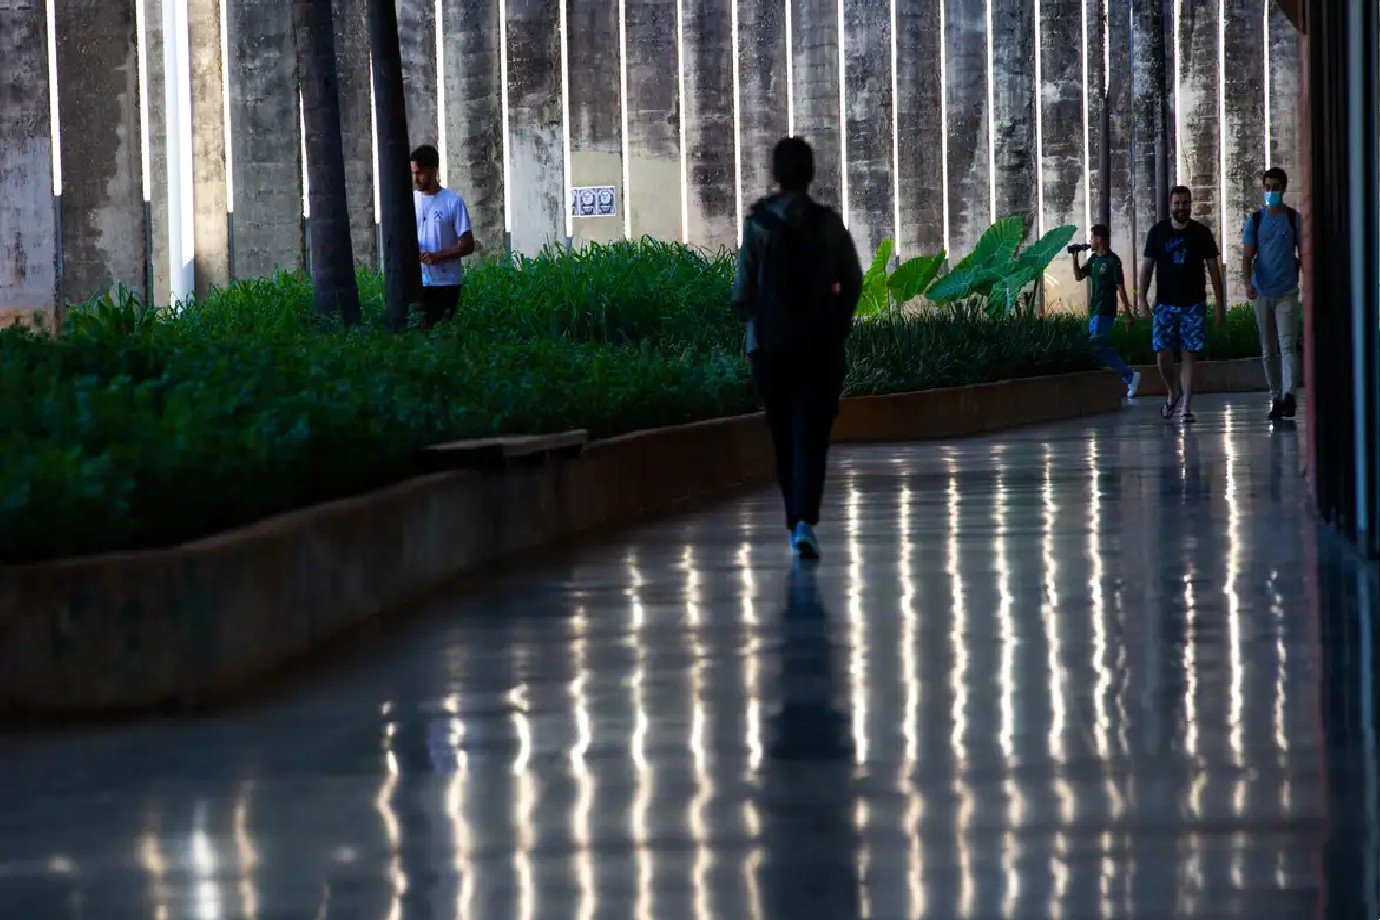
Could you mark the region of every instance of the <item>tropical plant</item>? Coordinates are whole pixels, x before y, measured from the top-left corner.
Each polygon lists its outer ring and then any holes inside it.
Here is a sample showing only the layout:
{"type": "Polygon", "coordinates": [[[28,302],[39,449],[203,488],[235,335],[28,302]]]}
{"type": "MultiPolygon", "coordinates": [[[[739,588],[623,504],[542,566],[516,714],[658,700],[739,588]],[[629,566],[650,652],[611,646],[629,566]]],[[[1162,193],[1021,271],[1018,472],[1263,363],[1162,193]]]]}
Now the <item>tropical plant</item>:
{"type": "Polygon", "coordinates": [[[1017,311],[1023,290],[1041,277],[1049,265],[1072,238],[1077,229],[1070,225],[1054,228],[1022,251],[1019,246],[1025,234],[1024,221],[1019,215],[1000,219],[985,231],[973,251],[925,291],[925,298],[939,304],[949,304],[977,297],[985,299],[988,312],[994,315],[1009,315],[1017,311]]]}
{"type": "Polygon", "coordinates": [[[914,257],[901,264],[894,272],[887,273],[894,251],[894,241],[888,237],[882,241],[863,280],[863,288],[857,312],[860,317],[876,316],[889,308],[892,304],[902,305],[919,296],[937,274],[947,254],[943,251],[932,255],[914,257]]]}

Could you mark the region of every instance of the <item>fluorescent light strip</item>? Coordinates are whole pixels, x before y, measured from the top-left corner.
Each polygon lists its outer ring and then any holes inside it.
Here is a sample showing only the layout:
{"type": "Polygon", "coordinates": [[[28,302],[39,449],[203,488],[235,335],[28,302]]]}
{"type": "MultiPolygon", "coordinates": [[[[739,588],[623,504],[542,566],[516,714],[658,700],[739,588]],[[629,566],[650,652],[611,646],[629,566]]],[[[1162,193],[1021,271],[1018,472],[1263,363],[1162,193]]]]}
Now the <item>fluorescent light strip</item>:
{"type": "Polygon", "coordinates": [[[222,87],[223,128],[224,144],[224,165],[227,213],[233,213],[235,197],[233,143],[229,70],[230,62],[227,14],[227,0],[220,0],[219,7],[220,70],[222,87]]]}
{"type": "Polygon", "coordinates": [[[145,0],[135,0],[135,34],[138,83],[141,154],[141,183],[143,199],[146,204],[151,201],[151,165],[149,107],[149,86],[147,62],[147,26],[145,6],[145,0]]]}
{"type": "Polygon", "coordinates": [[[304,218],[310,219],[310,181],[309,176],[304,115],[304,99],[299,89],[298,96],[299,131],[301,159],[302,197],[302,212],[304,218]]]}
{"type": "Polygon", "coordinates": [[[1088,68],[1088,25],[1087,4],[1090,0],[1080,0],[1081,39],[1080,43],[1081,53],[1080,57],[1081,75],[1083,151],[1084,219],[1085,232],[1089,233],[1092,222],[1092,199],[1091,176],[1089,91],[1088,68]]]}
{"type": "Polygon", "coordinates": [[[1174,86],[1174,96],[1173,103],[1174,109],[1176,176],[1175,185],[1184,185],[1184,158],[1182,89],[1180,41],[1181,11],[1182,0],[1174,0],[1173,14],[1174,86]]]}
{"type": "Polygon", "coordinates": [[[994,223],[997,218],[996,166],[995,155],[995,100],[994,87],[995,79],[994,66],[992,0],[986,0],[985,9],[986,34],[985,39],[987,82],[987,117],[989,156],[989,221],[994,223]]]}
{"type": "Polygon", "coordinates": [[[838,0],[837,7],[838,88],[839,92],[840,165],[841,181],[840,189],[842,218],[846,228],[851,225],[850,202],[850,191],[848,163],[847,108],[846,79],[846,41],[844,0],[838,0]]]}
{"type": "Polygon", "coordinates": [[[46,9],[48,72],[50,131],[50,142],[52,158],[52,183],[54,196],[62,196],[62,171],[61,138],[59,110],[59,90],[57,60],[57,36],[55,20],[55,7],[58,0],[47,0],[46,9]]]}
{"type": "Polygon", "coordinates": [[[446,58],[445,53],[445,37],[443,0],[435,0],[434,15],[435,51],[437,74],[437,144],[439,156],[439,181],[442,186],[449,186],[448,166],[449,156],[447,132],[446,58]]]}
{"type": "Polygon", "coordinates": [[[1264,131],[1264,160],[1267,169],[1272,168],[1272,118],[1271,114],[1272,98],[1271,75],[1272,70],[1271,21],[1271,4],[1265,3],[1263,13],[1264,38],[1263,67],[1264,131]]]}
{"type": "Polygon", "coordinates": [[[369,84],[370,100],[371,154],[372,158],[374,211],[376,227],[381,225],[380,159],[378,122],[375,90],[374,89],[373,62],[371,54],[370,61],[370,75],[369,84]]]}
{"type": "Polygon", "coordinates": [[[564,222],[566,239],[572,246],[574,233],[572,195],[572,150],[570,126],[570,92],[568,0],[560,0],[558,5],[560,46],[563,162],[564,222]]]}
{"type": "Polygon", "coordinates": [[[1043,146],[1044,142],[1043,121],[1042,17],[1041,0],[1033,0],[1034,8],[1034,56],[1035,110],[1034,114],[1036,139],[1037,205],[1037,231],[1040,236],[1044,235],[1046,223],[1044,187],[1043,146]]]}
{"type": "Polygon", "coordinates": [[[740,43],[739,18],[739,0],[732,0],[732,6],[730,10],[733,96],[732,113],[734,144],[734,163],[736,222],[739,246],[742,244],[744,211],[743,202],[741,118],[740,108],[741,104],[740,43]]]}
{"type": "Polygon", "coordinates": [[[632,239],[631,187],[630,174],[630,154],[628,94],[628,76],[627,55],[628,45],[626,19],[626,0],[618,0],[619,27],[621,140],[622,155],[621,160],[623,221],[625,238],[632,239]]]}
{"type": "Polygon", "coordinates": [[[195,222],[191,102],[189,34],[187,0],[172,0],[175,22],[171,35],[165,34],[165,43],[171,42],[177,56],[177,66],[167,72],[167,82],[175,88],[178,130],[175,134],[169,131],[170,147],[174,138],[179,152],[177,176],[179,196],[170,200],[170,208],[180,207],[180,234],[182,243],[177,270],[182,273],[186,293],[194,292],[195,222]]]}
{"type": "MultiPolygon", "coordinates": [[[[1218,57],[1217,61],[1218,93],[1218,170],[1219,190],[1217,198],[1217,210],[1219,239],[1225,242],[1228,238],[1226,234],[1227,222],[1226,214],[1229,196],[1228,192],[1226,150],[1226,90],[1225,61],[1226,11],[1225,0],[1218,0],[1218,57]]],[[[1219,263],[1223,260],[1219,254],[1219,263]]]]}
{"type": "Polygon", "coordinates": [[[796,133],[794,78],[794,21],[792,0],[784,0],[786,56],[786,82],[788,117],[788,134],[793,137],[796,133]]]}
{"type": "Polygon", "coordinates": [[[500,92],[503,145],[502,167],[503,175],[504,227],[511,243],[512,215],[511,124],[508,66],[508,47],[506,31],[507,21],[506,0],[498,0],[499,8],[500,92]]]}
{"type": "Polygon", "coordinates": [[[949,192],[949,162],[947,86],[947,32],[945,0],[938,0],[939,34],[940,105],[941,121],[940,139],[941,153],[941,176],[943,239],[943,244],[946,255],[951,251],[951,222],[949,192]]]}
{"type": "Polygon", "coordinates": [[[899,78],[898,73],[899,57],[897,31],[897,0],[890,0],[890,37],[892,109],[892,180],[893,202],[893,237],[898,257],[901,253],[901,204],[899,174],[900,143],[899,138],[899,78]]]}
{"type": "Polygon", "coordinates": [[[679,114],[681,221],[682,242],[689,243],[689,192],[687,150],[687,127],[685,61],[683,0],[676,0],[677,78],[678,82],[679,114]]]}

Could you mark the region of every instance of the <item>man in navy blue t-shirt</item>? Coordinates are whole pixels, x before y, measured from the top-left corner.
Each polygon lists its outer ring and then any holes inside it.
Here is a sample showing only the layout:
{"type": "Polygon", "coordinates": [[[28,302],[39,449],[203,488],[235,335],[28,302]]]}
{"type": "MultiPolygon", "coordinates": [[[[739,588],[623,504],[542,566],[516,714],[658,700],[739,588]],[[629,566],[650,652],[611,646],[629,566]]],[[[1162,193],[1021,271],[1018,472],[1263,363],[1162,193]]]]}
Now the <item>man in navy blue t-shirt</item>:
{"type": "Polygon", "coordinates": [[[1284,170],[1277,167],[1265,171],[1262,178],[1265,206],[1248,216],[1243,229],[1243,271],[1247,279],[1247,293],[1254,304],[1266,377],[1271,392],[1272,404],[1268,419],[1274,421],[1295,416],[1297,405],[1295,390],[1300,381],[1297,347],[1299,320],[1299,214],[1283,202],[1288,179],[1284,170]],[[1275,369],[1276,358],[1281,367],[1282,377],[1275,369]]]}

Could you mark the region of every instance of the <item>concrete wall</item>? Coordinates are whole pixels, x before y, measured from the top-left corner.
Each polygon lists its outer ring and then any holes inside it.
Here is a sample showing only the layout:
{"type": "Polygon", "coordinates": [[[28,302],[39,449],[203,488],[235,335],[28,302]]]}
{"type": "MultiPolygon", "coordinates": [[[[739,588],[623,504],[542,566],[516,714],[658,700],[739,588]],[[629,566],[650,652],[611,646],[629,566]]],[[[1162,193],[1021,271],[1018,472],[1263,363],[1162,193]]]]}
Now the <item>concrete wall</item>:
{"type": "Polygon", "coordinates": [[[378,227],[374,202],[373,123],[370,62],[366,16],[366,0],[334,0],[335,29],[334,34],[341,107],[342,132],[352,249],[356,263],[378,265],[378,227]]]}
{"type": "MultiPolygon", "coordinates": [[[[566,31],[555,0],[512,0],[505,24],[497,0],[397,0],[413,140],[437,143],[447,154],[447,181],[468,203],[484,251],[502,252],[510,228],[517,249],[533,253],[547,242],[565,242],[565,171],[574,182],[621,188],[624,219],[579,222],[576,242],[648,235],[715,246],[737,243],[739,209],[770,190],[769,148],[793,124],[817,148],[816,197],[846,212],[865,258],[881,238],[898,234],[900,256],[973,246],[993,215],[1022,214],[1030,234],[1100,213],[1100,86],[1109,67],[1113,243],[1131,266],[1156,213],[1157,0],[569,0],[566,31]],[[570,97],[568,165],[561,95],[570,97]],[[569,58],[569,86],[563,86],[562,46],[569,58]]],[[[31,236],[47,236],[36,248],[26,242],[24,261],[52,252],[66,270],[66,295],[82,297],[122,281],[165,302],[171,289],[170,208],[184,208],[186,196],[168,194],[169,127],[191,134],[196,287],[303,265],[299,112],[288,6],[280,0],[228,0],[229,61],[221,61],[217,0],[187,0],[190,66],[164,39],[173,0],[146,0],[143,51],[148,91],[139,97],[133,0],[54,0],[61,27],[59,92],[64,124],[74,125],[61,228],[52,218],[22,219],[31,236]],[[139,111],[148,119],[149,186],[141,191],[139,111]],[[167,101],[185,89],[192,102],[189,123],[167,101]],[[230,80],[230,138],[224,134],[223,70],[230,80]]],[[[1194,185],[1200,217],[1224,242],[1234,297],[1241,221],[1255,205],[1259,168],[1297,165],[1297,34],[1271,0],[1181,0],[1177,19],[1181,61],[1167,48],[1171,117],[1169,177],[1194,185]]],[[[362,0],[334,0],[353,243],[358,260],[377,261],[367,32],[362,0]]],[[[0,80],[47,83],[41,27],[20,24],[43,0],[1,0],[13,52],[0,67],[0,80]]],[[[5,176],[26,191],[6,196],[6,207],[40,212],[50,177],[22,130],[5,132],[5,176]]],[[[1046,294],[1049,305],[1082,308],[1065,259],[1056,263],[1046,294]]],[[[32,264],[20,265],[20,248],[0,245],[0,278],[35,277],[32,264]]],[[[10,102],[7,118],[43,117],[38,94],[10,102]]]]}
{"type": "Polygon", "coordinates": [[[470,212],[473,230],[482,254],[504,252],[504,144],[501,95],[501,56],[499,0],[443,0],[443,6],[447,105],[445,115],[449,185],[465,199],[470,212]]]}
{"type": "Polygon", "coordinates": [[[63,168],[61,214],[61,297],[74,301],[113,291],[119,284],[142,293],[146,280],[145,219],[142,186],[142,151],[133,0],[65,0],[55,8],[59,109],[63,168]]]}
{"type": "Polygon", "coordinates": [[[52,159],[49,111],[46,18],[42,0],[0,0],[0,97],[0,325],[40,313],[53,305],[56,292],[56,235],[51,168],[52,159]]]}
{"type": "Polygon", "coordinates": [[[507,33],[510,120],[508,138],[512,249],[533,256],[548,244],[565,242],[566,233],[561,92],[559,5],[548,0],[508,0],[507,33]]]}
{"type": "Polygon", "coordinates": [[[675,5],[665,0],[625,0],[627,110],[630,184],[624,201],[630,212],[632,237],[648,235],[667,240],[683,240],[682,168],[680,134],[681,107],[677,68],[677,26],[675,5]]]}
{"type": "Polygon", "coordinates": [[[304,265],[303,209],[300,116],[290,4],[277,0],[236,0],[228,6],[228,41],[230,49],[230,116],[234,167],[233,234],[234,274],[239,277],[269,276],[276,268],[295,270],[304,265]]]}
{"type": "Polygon", "coordinates": [[[569,103],[570,111],[571,181],[573,186],[612,186],[617,190],[618,212],[617,217],[576,218],[573,225],[575,246],[591,241],[608,242],[624,237],[622,134],[622,112],[620,94],[621,57],[617,0],[568,0],[567,13],[569,36],[569,103]]]}

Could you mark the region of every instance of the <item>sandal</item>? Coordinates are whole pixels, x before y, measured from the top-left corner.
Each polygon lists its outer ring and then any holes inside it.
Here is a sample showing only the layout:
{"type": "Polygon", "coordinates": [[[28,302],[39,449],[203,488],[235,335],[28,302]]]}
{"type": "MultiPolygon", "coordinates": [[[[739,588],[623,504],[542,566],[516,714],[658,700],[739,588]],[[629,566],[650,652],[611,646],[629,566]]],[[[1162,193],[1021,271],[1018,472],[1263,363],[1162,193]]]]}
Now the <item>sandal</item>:
{"type": "Polygon", "coordinates": [[[1165,402],[1160,411],[1161,417],[1166,420],[1173,418],[1176,409],[1182,397],[1182,391],[1174,396],[1173,399],[1165,402]]]}
{"type": "Polygon", "coordinates": [[[1187,411],[1182,414],[1181,420],[1183,424],[1190,424],[1196,422],[1196,417],[1194,413],[1190,411],[1187,411]]]}

